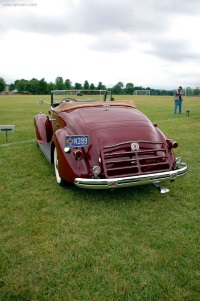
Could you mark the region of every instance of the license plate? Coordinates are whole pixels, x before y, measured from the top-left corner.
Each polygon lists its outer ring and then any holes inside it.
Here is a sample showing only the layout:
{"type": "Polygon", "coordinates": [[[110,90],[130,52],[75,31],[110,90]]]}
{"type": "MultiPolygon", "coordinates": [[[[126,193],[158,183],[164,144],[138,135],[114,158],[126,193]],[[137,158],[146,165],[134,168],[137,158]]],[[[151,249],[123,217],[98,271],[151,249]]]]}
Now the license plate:
{"type": "Polygon", "coordinates": [[[87,147],[89,144],[89,136],[87,135],[73,135],[69,136],[66,136],[66,146],[69,147],[87,147]]]}

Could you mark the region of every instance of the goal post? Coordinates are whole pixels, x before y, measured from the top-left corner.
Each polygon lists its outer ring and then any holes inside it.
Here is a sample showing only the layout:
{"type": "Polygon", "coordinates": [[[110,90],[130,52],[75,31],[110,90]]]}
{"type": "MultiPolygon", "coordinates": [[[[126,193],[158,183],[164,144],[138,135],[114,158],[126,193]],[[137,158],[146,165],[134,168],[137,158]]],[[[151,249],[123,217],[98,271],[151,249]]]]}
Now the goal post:
{"type": "Polygon", "coordinates": [[[150,90],[134,90],[134,91],[133,95],[138,96],[142,96],[147,95],[145,96],[150,96],[150,90]]]}
{"type": "Polygon", "coordinates": [[[194,96],[194,89],[193,89],[189,87],[188,87],[184,89],[183,90],[185,98],[187,95],[187,97],[194,96]]]}

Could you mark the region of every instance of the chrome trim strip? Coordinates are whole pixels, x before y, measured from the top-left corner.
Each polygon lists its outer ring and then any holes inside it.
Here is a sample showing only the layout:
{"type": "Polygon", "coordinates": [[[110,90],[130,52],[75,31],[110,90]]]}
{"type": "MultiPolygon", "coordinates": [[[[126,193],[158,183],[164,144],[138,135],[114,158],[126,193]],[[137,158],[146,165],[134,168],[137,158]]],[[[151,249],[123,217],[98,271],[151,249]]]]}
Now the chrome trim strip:
{"type": "Polygon", "coordinates": [[[139,143],[155,144],[163,144],[163,142],[161,141],[155,141],[139,140],[130,140],[132,141],[128,141],[119,143],[113,145],[109,145],[108,147],[108,145],[103,147],[104,148],[113,148],[124,145],[125,144],[130,144],[134,142],[139,143]]]}
{"type": "Polygon", "coordinates": [[[88,189],[104,189],[121,188],[135,186],[143,185],[153,183],[159,183],[160,181],[169,180],[173,181],[177,178],[183,176],[188,173],[188,168],[186,164],[182,167],[176,170],[165,172],[151,174],[136,176],[127,177],[121,178],[99,179],[79,178],[75,178],[74,183],[77,187],[88,189]]]}

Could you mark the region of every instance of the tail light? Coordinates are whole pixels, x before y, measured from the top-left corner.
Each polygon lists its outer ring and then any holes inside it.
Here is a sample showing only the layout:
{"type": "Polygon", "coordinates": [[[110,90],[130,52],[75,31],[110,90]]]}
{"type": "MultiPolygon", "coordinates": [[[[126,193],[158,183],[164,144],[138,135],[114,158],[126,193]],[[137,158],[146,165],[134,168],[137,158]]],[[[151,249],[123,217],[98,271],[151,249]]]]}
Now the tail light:
{"type": "Polygon", "coordinates": [[[83,157],[83,153],[81,149],[75,149],[73,152],[73,154],[76,160],[81,160],[83,157]]]}
{"type": "Polygon", "coordinates": [[[167,142],[169,149],[176,148],[178,147],[178,143],[176,141],[172,140],[167,140],[167,142]]]}

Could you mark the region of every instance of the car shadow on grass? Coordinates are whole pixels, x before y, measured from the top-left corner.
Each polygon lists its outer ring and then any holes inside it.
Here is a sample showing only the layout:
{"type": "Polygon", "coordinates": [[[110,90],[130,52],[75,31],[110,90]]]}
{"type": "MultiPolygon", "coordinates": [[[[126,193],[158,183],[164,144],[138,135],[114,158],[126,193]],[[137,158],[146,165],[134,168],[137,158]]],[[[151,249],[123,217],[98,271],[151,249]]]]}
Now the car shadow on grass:
{"type": "Polygon", "coordinates": [[[66,189],[70,190],[69,194],[73,194],[74,197],[85,202],[119,202],[119,203],[124,202],[147,202],[158,201],[159,199],[168,198],[170,192],[166,194],[161,194],[154,186],[150,184],[151,185],[145,185],[133,187],[116,189],[106,190],[93,190],[83,189],[73,186],[73,184],[70,188],[66,188],[64,189],[66,192],[66,189]]]}

